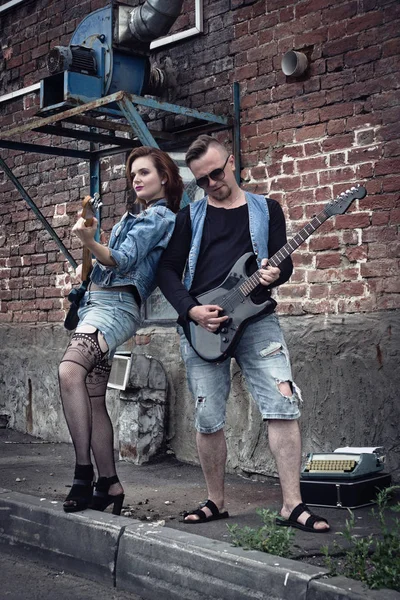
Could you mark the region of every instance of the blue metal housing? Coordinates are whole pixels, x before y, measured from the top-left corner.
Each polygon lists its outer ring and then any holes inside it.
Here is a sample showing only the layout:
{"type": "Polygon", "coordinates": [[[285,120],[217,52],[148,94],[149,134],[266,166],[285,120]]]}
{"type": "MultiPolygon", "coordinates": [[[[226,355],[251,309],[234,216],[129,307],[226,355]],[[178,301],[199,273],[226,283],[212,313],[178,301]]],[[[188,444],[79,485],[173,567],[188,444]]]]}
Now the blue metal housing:
{"type": "Polygon", "coordinates": [[[82,47],[90,50],[96,67],[96,75],[85,73],[84,68],[80,70],[75,67],[50,76],[41,81],[40,105],[41,111],[55,110],[65,107],[86,103],[118,91],[123,91],[137,95],[141,94],[148,80],[150,69],[150,62],[148,56],[126,48],[121,49],[113,43],[113,4],[103,8],[99,9],[86,16],[76,29],[70,41],[70,48],[82,47]]]}

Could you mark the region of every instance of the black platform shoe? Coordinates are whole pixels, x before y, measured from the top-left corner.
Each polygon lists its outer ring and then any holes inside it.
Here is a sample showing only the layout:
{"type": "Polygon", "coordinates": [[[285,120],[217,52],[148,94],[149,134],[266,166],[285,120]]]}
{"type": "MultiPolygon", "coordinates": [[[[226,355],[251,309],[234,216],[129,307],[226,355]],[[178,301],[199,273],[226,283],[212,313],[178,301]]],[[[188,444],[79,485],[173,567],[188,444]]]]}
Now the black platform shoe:
{"type": "Polygon", "coordinates": [[[92,465],[80,465],[76,464],[75,468],[73,484],[69,493],[63,504],[63,508],[65,512],[78,512],[87,509],[92,500],[93,490],[93,485],[94,473],[92,465]]]}
{"type": "Polygon", "coordinates": [[[100,477],[96,483],[95,488],[90,506],[91,509],[100,511],[104,511],[109,506],[113,504],[112,514],[116,515],[120,515],[122,508],[125,494],[121,493],[117,495],[112,495],[108,494],[110,486],[119,482],[118,476],[116,475],[108,478],[106,477],[100,477]]]}

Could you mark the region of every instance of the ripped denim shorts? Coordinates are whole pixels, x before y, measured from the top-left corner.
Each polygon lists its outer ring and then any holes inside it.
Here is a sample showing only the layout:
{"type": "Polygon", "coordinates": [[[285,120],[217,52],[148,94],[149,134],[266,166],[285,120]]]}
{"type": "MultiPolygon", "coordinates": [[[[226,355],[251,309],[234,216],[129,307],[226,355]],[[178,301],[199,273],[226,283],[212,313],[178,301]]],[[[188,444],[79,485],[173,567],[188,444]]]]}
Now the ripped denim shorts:
{"type": "MultiPolygon", "coordinates": [[[[300,418],[301,392],[293,381],[289,355],[278,319],[273,313],[247,326],[233,355],[245,378],[247,387],[254,399],[264,420],[274,419],[291,420],[300,418]],[[292,396],[284,396],[278,387],[281,382],[289,382],[292,389],[292,396]]],[[[201,433],[213,433],[224,427],[226,415],[226,405],[230,391],[231,383],[230,359],[217,363],[206,362],[196,354],[182,332],[181,337],[181,353],[186,366],[189,387],[196,403],[195,427],[201,433]]]]}

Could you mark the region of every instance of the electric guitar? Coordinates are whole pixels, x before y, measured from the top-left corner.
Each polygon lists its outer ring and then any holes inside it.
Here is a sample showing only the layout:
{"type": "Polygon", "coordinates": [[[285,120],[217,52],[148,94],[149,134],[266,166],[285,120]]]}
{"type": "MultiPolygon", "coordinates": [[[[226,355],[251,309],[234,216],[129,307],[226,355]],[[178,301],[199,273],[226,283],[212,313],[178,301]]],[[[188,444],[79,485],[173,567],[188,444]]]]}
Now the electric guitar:
{"type": "MultiPolygon", "coordinates": [[[[78,312],[79,304],[85,293],[90,279],[89,278],[92,267],[92,258],[90,250],[84,246],[82,252],[82,267],[81,276],[82,282],[79,288],[73,288],[68,295],[68,299],[71,303],[70,307],[64,322],[64,327],[68,330],[74,330],[77,326],[79,321],[78,312]]],[[[82,218],[85,219],[85,226],[88,227],[92,225],[95,214],[102,205],[99,194],[95,193],[93,197],[86,195],[82,202],[82,218]]]]}
{"type": "MultiPolygon", "coordinates": [[[[217,332],[210,332],[193,321],[182,323],[185,334],[192,347],[201,358],[209,362],[220,362],[233,355],[234,351],[247,324],[261,313],[268,314],[274,311],[277,302],[271,298],[260,304],[255,304],[249,296],[259,284],[259,269],[248,278],[246,268],[249,259],[254,258],[254,253],[246,253],[237,261],[224,281],[220,286],[197,297],[198,304],[207,305],[220,305],[223,310],[220,316],[228,315],[229,319],[223,322],[217,332]]],[[[364,198],[367,192],[363,186],[356,186],[341,194],[332,201],[276,253],[268,261],[269,265],[276,267],[301,245],[317,229],[331,216],[345,213],[354,200],[364,198]]]]}

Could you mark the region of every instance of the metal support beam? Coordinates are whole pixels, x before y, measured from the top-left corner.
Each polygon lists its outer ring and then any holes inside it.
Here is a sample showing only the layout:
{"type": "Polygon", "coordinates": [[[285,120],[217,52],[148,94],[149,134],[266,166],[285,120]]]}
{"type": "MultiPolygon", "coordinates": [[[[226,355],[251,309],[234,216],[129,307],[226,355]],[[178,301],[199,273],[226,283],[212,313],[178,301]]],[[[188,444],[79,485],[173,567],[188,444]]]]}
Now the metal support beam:
{"type": "Polygon", "coordinates": [[[235,175],[237,183],[240,184],[241,178],[241,167],[240,140],[240,90],[238,82],[233,82],[233,95],[234,117],[233,142],[233,152],[235,160],[235,175]]]}
{"type": "MultiPolygon", "coordinates": [[[[90,195],[93,197],[96,192],[100,195],[100,162],[98,157],[92,157],[89,164],[90,166],[90,195]]],[[[96,241],[100,242],[100,233],[101,221],[100,210],[98,209],[95,215],[98,221],[98,225],[95,237],[96,241]]],[[[91,150],[93,145],[91,144],[91,150]]]]}
{"type": "Polygon", "coordinates": [[[143,145],[159,148],[158,144],[152,135],[141,117],[139,113],[133,105],[130,99],[126,96],[118,101],[118,105],[128,121],[132,128],[135,134],[139,139],[143,145]]]}
{"type": "Polygon", "coordinates": [[[160,110],[166,112],[168,112],[207,121],[211,123],[217,123],[222,125],[226,125],[228,121],[227,117],[218,116],[212,113],[202,112],[193,109],[164,102],[160,102],[150,98],[146,98],[132,94],[127,94],[133,104],[140,105],[160,110]]]}
{"type": "Polygon", "coordinates": [[[2,158],[0,156],[0,166],[26,202],[33,211],[44,227],[56,243],[66,258],[75,270],[78,266],[75,260],[64,245],[39,209],[27,193],[19,181],[14,175],[2,158]]]}
{"type": "Polygon", "coordinates": [[[15,150],[19,150],[28,152],[51,155],[68,157],[77,159],[90,160],[90,153],[88,152],[62,148],[58,147],[50,147],[45,145],[24,143],[5,140],[0,140],[0,148],[15,150]]]}
{"type": "Polygon", "coordinates": [[[3,131],[1,135],[8,137],[21,134],[34,129],[40,127],[64,120],[74,116],[91,110],[95,110],[112,102],[116,102],[128,94],[124,92],[120,91],[110,95],[81,105],[45,118],[38,118],[28,122],[23,125],[3,131]]]}
{"type": "Polygon", "coordinates": [[[46,125],[48,126],[39,127],[34,130],[41,133],[45,133],[62,137],[101,143],[107,145],[119,146],[127,148],[132,148],[135,144],[128,138],[124,138],[111,134],[108,135],[102,134],[92,131],[77,130],[70,127],[62,127],[51,125],[46,125]]]}

